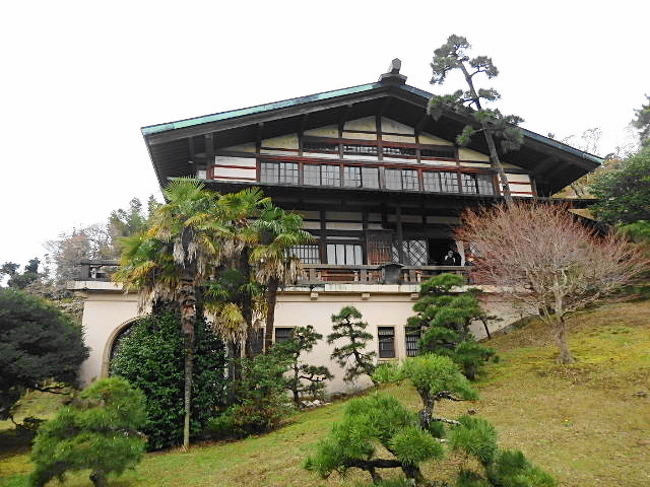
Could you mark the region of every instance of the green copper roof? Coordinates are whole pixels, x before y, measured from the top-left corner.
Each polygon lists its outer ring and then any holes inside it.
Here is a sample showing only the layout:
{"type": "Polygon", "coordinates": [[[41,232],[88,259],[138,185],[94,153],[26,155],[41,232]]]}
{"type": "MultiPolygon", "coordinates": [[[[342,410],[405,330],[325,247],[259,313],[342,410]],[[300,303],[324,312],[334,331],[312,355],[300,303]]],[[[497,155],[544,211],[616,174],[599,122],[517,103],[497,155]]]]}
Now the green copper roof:
{"type": "Polygon", "coordinates": [[[324,100],[346,95],[367,91],[382,86],[379,82],[361,85],[325,92],[279,101],[260,105],[193,118],[162,124],[149,126],[141,128],[143,135],[145,135],[198,125],[206,123],[225,120],[229,119],[293,106],[311,102],[324,100]]]}

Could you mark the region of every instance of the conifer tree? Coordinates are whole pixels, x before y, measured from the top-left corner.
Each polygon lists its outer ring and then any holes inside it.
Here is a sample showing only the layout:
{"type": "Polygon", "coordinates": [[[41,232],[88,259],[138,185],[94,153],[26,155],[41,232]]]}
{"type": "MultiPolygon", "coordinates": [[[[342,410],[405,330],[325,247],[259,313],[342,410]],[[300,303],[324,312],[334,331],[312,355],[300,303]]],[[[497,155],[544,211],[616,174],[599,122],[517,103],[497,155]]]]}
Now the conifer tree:
{"type": "Polygon", "coordinates": [[[431,84],[443,84],[449,72],[457,69],[461,71],[467,84],[468,90],[459,90],[449,95],[434,95],[429,102],[428,113],[437,121],[446,109],[465,114],[473,119],[473,123],[466,125],[455,141],[462,146],[467,145],[474,134],[483,132],[493,167],[497,171],[506,201],[512,201],[507,178],[500,159],[495,139],[497,136],[501,141],[501,148],[504,152],[518,149],[523,142],[523,133],[515,126],[523,121],[520,117],[512,115],[504,115],[497,109],[488,109],[483,106],[483,102],[492,102],[500,99],[500,95],[494,88],[484,89],[475,87],[474,77],[482,72],[490,79],[498,76],[498,70],[488,56],[478,56],[471,59],[466,52],[471,46],[464,36],[451,35],[443,45],[435,50],[431,66],[433,73],[431,84]]]}
{"type": "Polygon", "coordinates": [[[90,470],[90,479],[95,487],[106,487],[108,474],[120,474],[128,468],[133,468],[141,459],[144,452],[146,440],[138,431],[146,421],[144,394],[121,378],[108,378],[95,382],[86,388],[71,405],[60,410],[55,418],[47,422],[38,431],[32,452],[32,459],[36,467],[29,480],[29,484],[34,487],[41,487],[57,476],[61,481],[67,471],[90,470]]]}
{"type": "Polygon", "coordinates": [[[340,339],[347,339],[349,343],[336,347],[329,358],[336,360],[342,368],[348,368],[344,377],[345,382],[354,382],[358,376],[368,375],[376,386],[376,383],[372,375],[375,369],[374,358],[376,354],[374,351],[366,352],[365,349],[368,341],[373,339],[372,335],[366,331],[368,323],[361,321],[362,315],[354,306],[345,306],[338,315],[332,315],[333,331],[327,338],[327,343],[331,344],[340,339]]]}
{"type": "Polygon", "coordinates": [[[494,355],[494,351],[477,343],[469,329],[471,322],[475,320],[482,320],[486,323],[489,318],[481,309],[477,296],[478,290],[470,289],[460,292],[452,292],[453,288],[464,286],[466,282],[462,276],[444,273],[432,278],[421,284],[420,297],[412,309],[418,313],[407,320],[407,328],[420,336],[420,351],[448,356],[461,367],[466,377],[473,380],[484,362],[494,355]]]}
{"type": "Polygon", "coordinates": [[[293,400],[296,406],[301,407],[300,395],[307,393],[313,397],[322,395],[325,387],[325,381],[333,378],[327,367],[304,364],[300,364],[300,358],[303,353],[310,352],[318,341],[324,337],[321,334],[317,333],[311,325],[304,327],[297,327],[292,330],[292,334],[290,340],[275,346],[289,355],[291,359],[290,370],[291,376],[286,383],[292,394],[293,400]]]}

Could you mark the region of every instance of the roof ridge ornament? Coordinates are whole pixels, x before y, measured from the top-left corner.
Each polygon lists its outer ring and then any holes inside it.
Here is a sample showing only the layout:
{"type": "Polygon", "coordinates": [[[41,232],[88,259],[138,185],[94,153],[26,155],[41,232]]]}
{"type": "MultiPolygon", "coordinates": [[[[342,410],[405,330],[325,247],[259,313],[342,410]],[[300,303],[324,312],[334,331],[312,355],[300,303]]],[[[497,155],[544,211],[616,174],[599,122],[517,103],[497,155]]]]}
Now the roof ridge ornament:
{"type": "Polygon", "coordinates": [[[380,83],[391,84],[405,84],[407,77],[400,73],[401,65],[401,60],[398,58],[394,58],[391,62],[389,66],[388,71],[380,76],[379,81],[380,83]]]}

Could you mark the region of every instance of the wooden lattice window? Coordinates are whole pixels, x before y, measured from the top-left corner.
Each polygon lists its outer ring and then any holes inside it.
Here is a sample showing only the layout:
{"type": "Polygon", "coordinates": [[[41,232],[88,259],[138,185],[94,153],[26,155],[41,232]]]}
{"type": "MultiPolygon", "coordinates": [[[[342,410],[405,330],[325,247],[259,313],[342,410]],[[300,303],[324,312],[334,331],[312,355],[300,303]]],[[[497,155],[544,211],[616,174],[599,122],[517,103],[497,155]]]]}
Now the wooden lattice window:
{"type": "Polygon", "coordinates": [[[346,166],[343,168],[344,174],[344,186],[349,187],[354,187],[356,188],[361,187],[362,183],[361,172],[361,168],[356,166],[346,166]]]}
{"type": "Polygon", "coordinates": [[[379,358],[395,358],[395,334],[394,327],[378,327],[379,354],[379,358]]]}
{"type": "Polygon", "coordinates": [[[378,147],[374,145],[347,144],[343,144],[343,152],[346,154],[361,155],[370,156],[378,154],[378,147]]]}
{"type": "Polygon", "coordinates": [[[324,142],[310,141],[303,141],[303,151],[308,152],[338,153],[338,144],[328,143],[324,142]]]}
{"type": "Polygon", "coordinates": [[[315,244],[306,244],[300,245],[293,246],[286,251],[287,255],[299,258],[302,263],[307,264],[320,264],[320,254],[319,245],[315,244]]]}
{"type": "Polygon", "coordinates": [[[298,184],[298,164],[285,162],[262,162],[261,165],[260,178],[261,182],[280,184],[298,184]]]}
{"type": "Polygon", "coordinates": [[[378,168],[374,167],[361,167],[362,175],[362,186],[365,188],[372,188],[376,189],[380,187],[379,180],[379,173],[378,168]]]}

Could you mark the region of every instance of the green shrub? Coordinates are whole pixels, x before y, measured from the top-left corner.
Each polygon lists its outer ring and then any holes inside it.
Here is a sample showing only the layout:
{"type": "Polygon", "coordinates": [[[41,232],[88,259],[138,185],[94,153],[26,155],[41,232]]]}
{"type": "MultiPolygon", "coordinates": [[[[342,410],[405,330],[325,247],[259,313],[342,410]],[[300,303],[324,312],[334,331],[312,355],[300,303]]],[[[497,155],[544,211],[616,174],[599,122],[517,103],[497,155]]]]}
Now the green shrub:
{"type": "MultiPolygon", "coordinates": [[[[120,343],[111,365],[111,374],[123,377],[142,390],[146,397],[146,408],[147,420],[143,430],[149,438],[148,449],[155,450],[180,444],[183,437],[184,397],[184,359],[183,342],[178,315],[168,311],[138,321],[130,332],[120,343]]],[[[208,421],[224,402],[225,370],[224,349],[222,343],[204,320],[197,320],[196,329],[192,399],[191,434],[194,439],[204,434],[208,421]]]]}
{"type": "Polygon", "coordinates": [[[54,419],[45,423],[38,431],[32,452],[32,460],[37,467],[30,477],[30,485],[41,487],[56,476],[62,480],[66,472],[91,469],[90,478],[95,486],[107,486],[106,477],[110,474],[121,474],[125,469],[134,467],[140,460],[145,448],[145,437],[138,431],[146,420],[144,395],[122,378],[109,378],[93,383],[86,389],[67,407],[62,408],[54,419]]]}
{"type": "Polygon", "coordinates": [[[46,389],[56,383],[76,384],[79,366],[88,356],[88,349],[84,345],[80,328],[74,324],[71,319],[45,300],[11,289],[0,289],[0,420],[9,418],[15,405],[25,392],[30,389],[46,389]]]}
{"type": "Polygon", "coordinates": [[[293,410],[287,392],[286,379],[284,375],[289,369],[291,358],[281,347],[273,348],[269,353],[250,358],[240,359],[241,378],[230,383],[228,396],[232,398],[233,402],[222,414],[209,420],[208,430],[211,435],[217,438],[240,438],[253,434],[260,434],[276,428],[293,410]]]}

